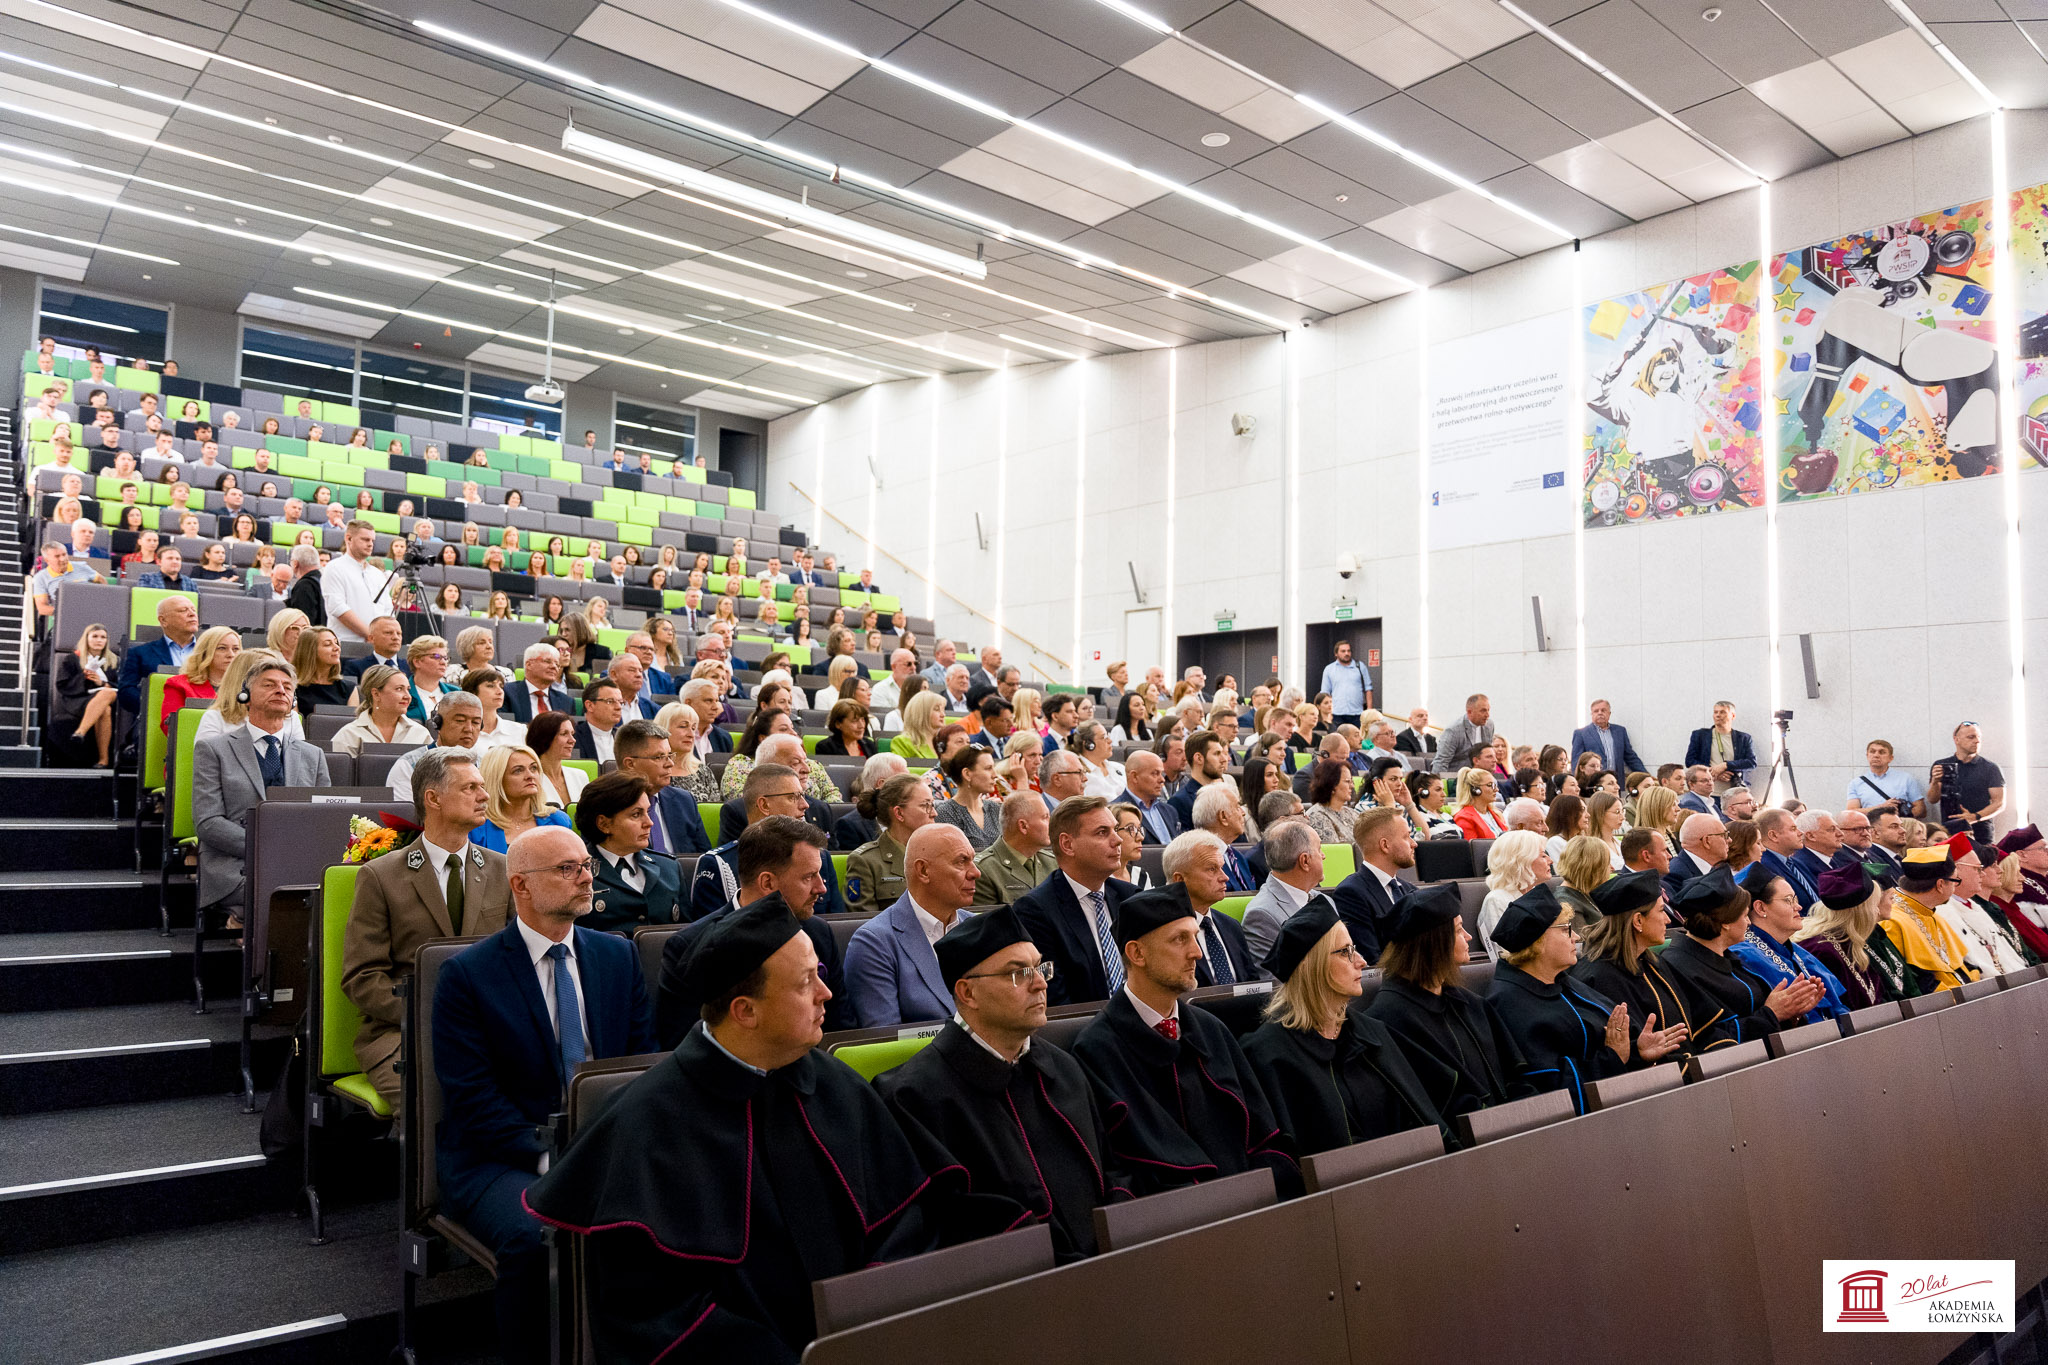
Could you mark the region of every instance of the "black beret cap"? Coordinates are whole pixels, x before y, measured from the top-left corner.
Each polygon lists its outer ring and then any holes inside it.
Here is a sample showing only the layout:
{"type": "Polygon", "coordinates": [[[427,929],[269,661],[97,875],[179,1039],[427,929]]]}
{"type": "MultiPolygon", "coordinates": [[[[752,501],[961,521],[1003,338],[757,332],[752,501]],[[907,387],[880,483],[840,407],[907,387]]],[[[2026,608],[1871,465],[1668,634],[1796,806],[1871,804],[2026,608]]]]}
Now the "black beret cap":
{"type": "Polygon", "coordinates": [[[1509,954],[1519,952],[1534,944],[1556,922],[1565,909],[1547,882],[1539,884],[1510,903],[1490,934],[1493,942],[1509,954]]]}
{"type": "Polygon", "coordinates": [[[1002,906],[976,913],[960,912],[960,921],[950,928],[934,945],[942,979],[948,990],[978,965],[998,953],[1019,943],[1031,941],[1031,937],[1012,907],[1002,906]]]}
{"type": "Polygon", "coordinates": [[[1192,918],[1196,915],[1185,884],[1174,883],[1159,890],[1142,892],[1124,899],[1115,914],[1114,935],[1116,944],[1120,947],[1180,918],[1192,918]]]}
{"type": "Polygon", "coordinates": [[[699,1005],[714,1001],[743,982],[792,939],[803,933],[802,925],[778,892],[724,915],[712,924],[691,952],[684,969],[681,990],[686,999],[699,1005]]]}
{"type": "Polygon", "coordinates": [[[1687,883],[1677,897],[1675,906],[1682,916],[1696,910],[1715,910],[1732,900],[1739,890],[1729,869],[1724,863],[1687,883]]]}
{"type": "Polygon", "coordinates": [[[1462,897],[1456,882],[1442,882],[1425,885],[1411,892],[1397,904],[1381,925],[1382,943],[1409,941],[1450,920],[1458,918],[1462,912],[1462,897]]]}
{"type": "Polygon", "coordinates": [[[1593,904],[1603,916],[1625,915],[1648,908],[1654,904],[1662,892],[1661,880],[1656,870],[1645,870],[1623,873],[1612,877],[1590,894],[1593,904]]]}
{"type": "Polygon", "coordinates": [[[1329,896],[1317,892],[1306,905],[1284,922],[1262,964],[1280,982],[1288,980],[1314,947],[1341,919],[1329,896]]]}

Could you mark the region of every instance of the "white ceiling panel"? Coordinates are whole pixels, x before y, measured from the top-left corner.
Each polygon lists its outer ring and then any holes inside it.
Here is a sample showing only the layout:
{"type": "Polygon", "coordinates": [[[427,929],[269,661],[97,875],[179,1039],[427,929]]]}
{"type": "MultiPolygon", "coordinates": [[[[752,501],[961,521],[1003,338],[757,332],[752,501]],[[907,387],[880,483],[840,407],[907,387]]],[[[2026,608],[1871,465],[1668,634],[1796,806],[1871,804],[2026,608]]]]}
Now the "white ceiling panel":
{"type": "Polygon", "coordinates": [[[595,269],[587,265],[522,248],[501,252],[503,258],[545,270],[551,269],[575,278],[601,284],[612,283],[623,277],[617,274],[595,269]]]}
{"type": "Polygon", "coordinates": [[[1399,23],[1368,46],[1353,54],[1352,59],[1364,69],[1397,88],[1405,88],[1458,65],[1460,60],[1455,52],[1413,27],[1399,23]]]}
{"type": "Polygon", "coordinates": [[[1840,157],[1897,139],[1905,133],[1904,128],[1831,62],[1820,60],[1750,84],[1752,93],[1840,157]]]}
{"type": "MultiPolygon", "coordinates": [[[[394,173],[370,187],[359,196],[362,201],[376,206],[414,212],[455,225],[464,226],[512,240],[530,241],[559,231],[562,225],[512,210],[503,201],[480,195],[468,197],[424,183],[415,176],[394,173]]],[[[487,169],[475,172],[479,178],[491,175],[487,169]]]]}
{"type": "MultiPolygon", "coordinates": [[[[651,335],[664,330],[678,332],[687,331],[695,327],[696,323],[621,305],[600,297],[578,297],[573,302],[579,314],[601,314],[607,325],[629,327],[651,335]]],[[[578,316],[581,321],[591,320],[578,316]]]]}
{"type": "Polygon", "coordinates": [[[168,41],[146,36],[137,40],[89,14],[34,3],[30,0],[0,0],[0,13],[111,45],[146,59],[167,62],[193,69],[203,68],[209,60],[204,54],[189,51],[168,41]]]}
{"type": "Polygon", "coordinates": [[[0,264],[30,272],[72,281],[83,280],[90,262],[90,257],[28,244],[12,238],[0,236],[0,264]]]}
{"type": "Polygon", "coordinates": [[[869,275],[901,279],[918,278],[930,272],[906,265],[892,258],[880,256],[816,234],[791,230],[783,230],[767,234],[766,239],[840,263],[842,268],[866,271],[869,275]]]}
{"type": "Polygon", "coordinates": [[[296,297],[283,297],[251,292],[238,305],[237,312],[243,315],[360,339],[375,337],[390,322],[388,317],[366,315],[314,304],[296,297]]]}
{"type": "MultiPolygon", "coordinates": [[[[537,377],[544,375],[547,359],[544,353],[491,340],[470,352],[468,358],[477,363],[537,377]]],[[[599,367],[594,364],[558,355],[553,358],[552,373],[556,379],[572,382],[580,380],[599,367]]]]}
{"type": "Polygon", "coordinates": [[[1418,206],[1433,216],[1478,238],[1518,256],[1536,253],[1558,245],[1559,236],[1527,220],[1485,197],[1465,190],[1458,190],[1418,206]]]}
{"type": "Polygon", "coordinates": [[[79,121],[136,138],[155,139],[168,119],[168,114],[133,100],[119,101],[100,97],[70,84],[48,83],[23,76],[18,67],[0,65],[0,99],[47,109],[59,117],[79,121]]]}
{"type": "Polygon", "coordinates": [[[1529,30],[1519,19],[1491,0],[1385,0],[1386,8],[1427,37],[1456,53],[1462,59],[1472,58],[1518,38],[1529,30]]]}
{"type": "Polygon", "coordinates": [[[800,114],[827,93],[827,89],[612,5],[601,5],[575,30],[578,37],[788,115],[800,114]]]}
{"type": "Polygon", "coordinates": [[[1325,120],[1297,101],[1184,42],[1170,37],[1126,62],[1123,69],[1279,144],[1320,125],[1325,120]]]}
{"type": "Polygon", "coordinates": [[[1467,271],[1481,270],[1514,259],[1509,253],[1418,208],[1408,207],[1374,221],[1367,226],[1385,236],[1467,271]]]}
{"type": "Polygon", "coordinates": [[[1260,261],[1231,272],[1231,278],[1297,304],[1306,312],[1335,313],[1349,311],[1369,301],[1370,295],[1348,291],[1272,261],[1260,261]]]}
{"type": "Polygon", "coordinates": [[[1536,165],[1557,179],[1629,217],[1640,220],[1686,206],[1687,198],[1599,142],[1589,142],[1542,159],[1536,165]]]}
{"type": "Polygon", "coordinates": [[[808,40],[780,26],[716,0],[615,0],[614,7],[796,78],[820,89],[834,88],[864,69],[866,62],[808,40]]]}
{"type": "Polygon", "coordinates": [[[961,169],[963,163],[992,178],[1010,177],[1008,172],[986,163],[996,159],[1024,171],[1040,185],[1052,187],[1050,201],[1043,193],[1023,196],[1026,201],[1093,225],[1114,214],[1101,211],[1100,204],[1108,203],[1117,211],[1138,207],[1166,193],[1161,186],[1141,176],[1120,169],[1023,128],[1011,127],[984,142],[981,146],[940,168],[998,189],[1002,187],[961,169]],[[1063,207],[1069,202],[1097,216],[1089,217],[1063,207]]]}
{"type": "Polygon", "coordinates": [[[637,182],[582,160],[557,153],[550,156],[545,148],[518,144],[459,129],[449,132],[444,141],[469,153],[504,163],[515,164],[630,199],[646,194],[651,187],[644,182],[637,182]]]}
{"type": "MultiPolygon", "coordinates": [[[[55,190],[106,198],[118,198],[125,187],[125,182],[72,171],[32,158],[0,155],[0,179],[12,185],[32,184],[50,187],[55,190]]],[[[41,201],[47,204],[57,202],[65,196],[51,193],[41,201]]],[[[39,196],[44,192],[23,186],[23,192],[39,196]]],[[[20,208],[18,202],[9,207],[20,208]]]]}
{"type": "Polygon", "coordinates": [[[795,406],[773,402],[753,396],[717,388],[708,388],[680,400],[685,405],[705,406],[747,416],[775,418],[796,410],[795,406]]]}
{"type": "Polygon", "coordinates": [[[793,287],[765,276],[731,269],[700,259],[673,262],[661,268],[662,274],[701,283],[727,295],[740,295],[786,306],[800,305],[824,297],[820,292],[793,287]]]}
{"type": "Polygon", "coordinates": [[[313,230],[302,234],[293,244],[301,250],[291,258],[293,265],[302,268],[306,257],[313,254],[324,255],[338,260],[344,257],[362,258],[394,267],[400,271],[436,280],[452,275],[465,268],[460,262],[400,252],[352,237],[313,230]]]}
{"type": "Polygon", "coordinates": [[[1935,51],[1910,30],[1903,29],[1836,54],[1833,60],[1848,77],[1869,92],[1915,134],[1987,111],[1985,105],[1935,51]]]}

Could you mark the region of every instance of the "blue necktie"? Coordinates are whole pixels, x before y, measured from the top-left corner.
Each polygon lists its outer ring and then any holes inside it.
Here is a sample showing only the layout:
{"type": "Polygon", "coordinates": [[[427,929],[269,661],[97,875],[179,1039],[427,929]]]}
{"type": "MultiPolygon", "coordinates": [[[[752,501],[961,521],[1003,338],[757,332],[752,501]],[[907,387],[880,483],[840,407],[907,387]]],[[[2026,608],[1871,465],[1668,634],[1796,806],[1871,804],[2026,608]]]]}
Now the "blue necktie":
{"type": "Polygon", "coordinates": [[[651,804],[650,813],[650,832],[649,851],[666,854],[670,852],[667,841],[659,808],[659,800],[657,796],[651,804]]]}
{"type": "Polygon", "coordinates": [[[266,789],[283,785],[285,778],[285,770],[280,741],[277,736],[266,736],[262,753],[259,758],[259,767],[266,789]]]}
{"type": "Polygon", "coordinates": [[[1233,984],[1235,979],[1226,948],[1214,920],[1213,909],[1203,920],[1204,935],[1214,983],[1218,985],[1233,984]]]}
{"type": "Polygon", "coordinates": [[[582,1029],[574,978],[568,963],[568,950],[565,944],[556,943],[547,950],[547,954],[553,961],[553,976],[555,991],[559,1050],[564,1081],[572,1075],[576,1066],[586,1059],[587,1054],[582,1029]]]}
{"type": "Polygon", "coordinates": [[[1093,910],[1098,944],[1102,954],[1110,993],[1113,994],[1124,987],[1125,975],[1120,953],[1114,943],[1110,928],[1105,896],[1101,891],[1090,892],[1088,899],[1093,910]]]}

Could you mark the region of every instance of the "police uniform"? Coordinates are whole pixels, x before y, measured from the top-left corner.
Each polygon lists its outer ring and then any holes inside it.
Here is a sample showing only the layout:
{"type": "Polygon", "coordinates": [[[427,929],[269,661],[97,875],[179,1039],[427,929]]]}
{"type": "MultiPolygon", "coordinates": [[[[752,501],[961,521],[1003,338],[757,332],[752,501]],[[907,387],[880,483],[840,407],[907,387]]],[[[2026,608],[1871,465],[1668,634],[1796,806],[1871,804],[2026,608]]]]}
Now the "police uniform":
{"type": "Polygon", "coordinates": [[[906,850],[885,833],[856,850],[849,856],[844,894],[849,911],[876,912],[890,906],[907,891],[906,868],[906,850]]]}
{"type": "Polygon", "coordinates": [[[975,906],[1005,905],[1014,903],[1045,880],[1058,866],[1049,847],[1026,859],[1003,839],[999,839],[980,853],[975,860],[980,872],[974,891],[973,902],[975,906]]]}

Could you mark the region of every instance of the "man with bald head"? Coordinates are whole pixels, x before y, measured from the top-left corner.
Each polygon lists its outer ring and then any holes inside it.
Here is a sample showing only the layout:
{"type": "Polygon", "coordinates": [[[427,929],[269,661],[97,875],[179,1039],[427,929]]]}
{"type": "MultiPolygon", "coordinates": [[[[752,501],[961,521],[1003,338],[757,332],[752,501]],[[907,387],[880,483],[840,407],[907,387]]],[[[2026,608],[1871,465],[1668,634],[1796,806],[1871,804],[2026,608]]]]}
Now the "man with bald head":
{"type": "Polygon", "coordinates": [[[1662,877],[1668,902],[1675,904],[1678,894],[1687,884],[1725,862],[1730,847],[1725,824],[1715,815],[1696,813],[1687,817],[1680,828],[1680,851],[1672,857],[1670,869],[1662,877]]]}
{"type": "Polygon", "coordinates": [[[450,1214],[496,1253],[496,1305],[501,1351],[509,1362],[546,1360],[548,1267],[540,1226],[524,1209],[524,1193],[545,1168],[550,1117],[561,1109],[567,1080],[584,1061],[649,1052],[655,1047],[650,1000],[634,949],[620,937],[576,926],[593,905],[590,853],[572,830],[543,825],[516,838],[505,855],[514,920],[452,958],[442,967],[433,994],[433,1062],[444,1100],[435,1149],[444,1201],[450,1214]]]}
{"type": "Polygon", "coordinates": [[[157,639],[134,645],[124,655],[117,685],[120,708],[124,713],[139,713],[148,686],[147,679],[163,666],[182,666],[194,646],[198,629],[198,615],[194,600],[182,595],[158,599],[155,616],[162,633],[157,639]]]}
{"type": "Polygon", "coordinates": [[[845,954],[845,978],[857,1027],[871,1028],[949,1018],[952,1012],[951,993],[941,976],[933,945],[959,921],[964,908],[972,904],[979,871],[972,845],[960,828],[935,821],[913,831],[904,853],[905,892],[893,904],[855,931],[845,954]]]}
{"type": "Polygon", "coordinates": [[[1042,883],[1058,866],[1049,848],[1049,812],[1039,794],[1025,790],[1013,793],[1002,802],[1002,835],[976,858],[979,874],[972,903],[977,906],[1011,905],[1042,883]]]}
{"type": "Polygon", "coordinates": [[[1152,750],[1137,750],[1125,759],[1126,791],[1117,798],[1116,804],[1132,804],[1140,813],[1143,842],[1147,845],[1165,845],[1184,830],[1180,815],[1165,796],[1166,778],[1164,760],[1152,750]]]}

